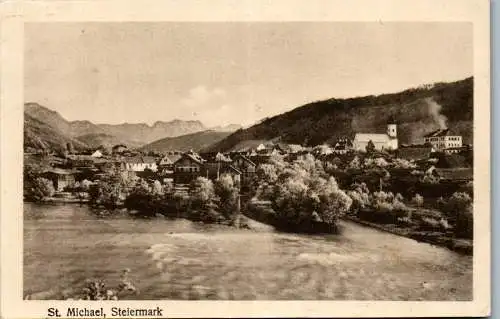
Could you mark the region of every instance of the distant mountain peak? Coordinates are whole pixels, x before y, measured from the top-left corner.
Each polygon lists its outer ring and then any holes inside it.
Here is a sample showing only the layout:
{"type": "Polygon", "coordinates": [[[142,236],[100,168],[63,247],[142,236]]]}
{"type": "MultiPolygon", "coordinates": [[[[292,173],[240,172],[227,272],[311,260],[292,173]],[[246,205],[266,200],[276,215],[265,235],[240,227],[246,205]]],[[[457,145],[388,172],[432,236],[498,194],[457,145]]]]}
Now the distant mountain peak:
{"type": "Polygon", "coordinates": [[[28,102],[24,104],[24,110],[26,114],[39,121],[46,124],[60,132],[69,138],[80,138],[81,140],[93,145],[102,140],[109,143],[114,142],[119,142],[134,147],[143,145],[162,138],[179,136],[206,130],[206,128],[200,121],[192,120],[187,121],[176,119],[167,122],[163,121],[157,121],[152,125],[144,123],[101,124],[96,124],[86,120],[82,120],[68,121],[56,111],[50,109],[35,102],[28,102]]]}

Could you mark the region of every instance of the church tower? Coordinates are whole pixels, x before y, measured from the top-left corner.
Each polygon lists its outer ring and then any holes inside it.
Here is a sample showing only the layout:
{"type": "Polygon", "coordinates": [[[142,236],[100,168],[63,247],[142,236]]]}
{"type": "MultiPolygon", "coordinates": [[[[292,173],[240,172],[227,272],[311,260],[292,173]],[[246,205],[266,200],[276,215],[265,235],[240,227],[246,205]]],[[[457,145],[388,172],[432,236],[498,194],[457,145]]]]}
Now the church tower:
{"type": "Polygon", "coordinates": [[[397,138],[397,125],[393,123],[391,123],[387,125],[387,135],[391,138],[397,138]]]}
{"type": "Polygon", "coordinates": [[[388,122],[387,127],[387,135],[391,138],[397,138],[397,125],[395,119],[391,116],[388,122]]]}
{"type": "Polygon", "coordinates": [[[388,145],[386,146],[390,149],[395,150],[398,148],[397,127],[397,125],[395,120],[391,115],[391,117],[388,122],[387,127],[387,134],[389,137],[388,145]]]}

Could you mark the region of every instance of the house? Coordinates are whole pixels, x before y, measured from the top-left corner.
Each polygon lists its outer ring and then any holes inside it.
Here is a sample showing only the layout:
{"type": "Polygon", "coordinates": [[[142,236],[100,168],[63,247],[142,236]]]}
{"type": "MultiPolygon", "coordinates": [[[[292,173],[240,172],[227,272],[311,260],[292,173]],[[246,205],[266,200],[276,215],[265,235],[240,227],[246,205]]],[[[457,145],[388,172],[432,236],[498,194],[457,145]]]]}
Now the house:
{"type": "Polygon", "coordinates": [[[232,162],[232,160],[230,156],[219,152],[210,152],[206,153],[201,153],[200,156],[202,158],[206,161],[209,162],[232,162]]]}
{"type": "Polygon", "coordinates": [[[94,166],[94,162],[96,158],[93,157],[89,155],[68,155],[67,157],[72,167],[85,168],[93,168],[94,166]]]}
{"type": "Polygon", "coordinates": [[[304,148],[303,146],[298,144],[293,144],[279,143],[275,145],[274,148],[277,152],[283,155],[285,154],[296,153],[301,151],[305,149],[304,148]]]}
{"type": "Polygon", "coordinates": [[[204,165],[203,171],[206,177],[210,179],[217,180],[220,176],[222,174],[227,170],[230,165],[231,167],[232,160],[231,158],[221,153],[217,152],[218,153],[205,153],[200,156],[205,160],[204,165]]]}
{"type": "Polygon", "coordinates": [[[158,167],[155,158],[150,156],[135,156],[133,157],[125,157],[122,159],[121,168],[127,171],[138,172],[142,172],[148,169],[156,173],[158,167]]]}
{"type": "Polygon", "coordinates": [[[246,156],[241,154],[236,154],[233,158],[233,166],[235,167],[242,172],[242,177],[243,183],[252,179],[256,172],[256,164],[246,156]]]}
{"type": "Polygon", "coordinates": [[[372,133],[356,133],[353,142],[353,146],[354,150],[358,151],[365,152],[369,143],[372,142],[376,150],[394,150],[398,149],[397,126],[394,121],[390,121],[387,125],[387,129],[386,133],[382,134],[372,133]]]}
{"type": "Polygon", "coordinates": [[[253,154],[248,157],[248,158],[257,165],[269,163],[271,159],[271,155],[269,154],[253,154]]]}
{"type": "Polygon", "coordinates": [[[435,175],[437,175],[442,181],[459,182],[468,182],[473,180],[473,169],[471,168],[435,168],[435,175]]]}
{"type": "Polygon", "coordinates": [[[258,152],[267,151],[267,149],[266,145],[265,145],[262,143],[258,145],[255,150],[258,152]]]}
{"type": "Polygon", "coordinates": [[[227,174],[231,176],[235,185],[238,185],[238,188],[241,184],[242,178],[242,172],[238,169],[232,165],[228,164],[230,165],[225,165],[224,167],[221,171],[221,175],[223,174],[227,174]]]}
{"type": "Polygon", "coordinates": [[[470,149],[466,146],[461,146],[459,147],[453,147],[447,148],[443,150],[445,154],[456,154],[468,151],[470,149]]]}
{"type": "Polygon", "coordinates": [[[306,160],[309,156],[313,155],[310,150],[305,149],[301,151],[300,152],[288,154],[285,158],[286,161],[291,162],[303,160],[306,160]]]}
{"type": "Polygon", "coordinates": [[[418,146],[414,147],[409,147],[399,148],[397,152],[397,157],[400,158],[405,159],[409,161],[414,161],[416,162],[425,160],[429,159],[431,155],[434,151],[433,147],[425,146],[418,146]]]}
{"type": "Polygon", "coordinates": [[[336,169],[345,167],[344,163],[338,154],[332,153],[322,156],[321,160],[323,165],[325,169],[336,169]]]}
{"type": "Polygon", "coordinates": [[[183,153],[179,159],[173,164],[174,172],[174,183],[179,184],[188,184],[198,177],[203,176],[204,170],[204,166],[205,160],[195,152],[191,151],[183,153]]]}
{"type": "Polygon", "coordinates": [[[337,140],[333,147],[333,153],[338,154],[346,154],[352,149],[353,145],[351,140],[345,137],[337,140]]]}
{"type": "Polygon", "coordinates": [[[122,154],[128,150],[126,145],[123,144],[119,144],[112,147],[112,154],[122,154]]]}
{"type": "Polygon", "coordinates": [[[56,168],[52,168],[52,169],[45,171],[42,175],[46,178],[52,181],[55,190],[60,192],[64,190],[66,187],[71,186],[75,183],[75,171],[64,169],[56,168]]]}
{"type": "Polygon", "coordinates": [[[103,155],[101,151],[99,150],[97,150],[91,154],[91,157],[97,158],[101,158],[103,155]]]}
{"type": "Polygon", "coordinates": [[[451,134],[449,129],[439,129],[424,136],[424,142],[429,143],[438,151],[439,151],[451,148],[458,148],[462,147],[462,136],[456,135],[451,134]]]}
{"type": "Polygon", "coordinates": [[[181,158],[182,153],[178,152],[168,152],[167,154],[162,157],[158,163],[158,171],[169,171],[173,172],[174,163],[179,159],[181,158]]]}
{"type": "Polygon", "coordinates": [[[212,180],[218,180],[222,175],[226,174],[230,175],[233,179],[233,181],[239,185],[241,181],[242,172],[231,164],[230,162],[205,162],[203,169],[206,177],[212,180]]]}

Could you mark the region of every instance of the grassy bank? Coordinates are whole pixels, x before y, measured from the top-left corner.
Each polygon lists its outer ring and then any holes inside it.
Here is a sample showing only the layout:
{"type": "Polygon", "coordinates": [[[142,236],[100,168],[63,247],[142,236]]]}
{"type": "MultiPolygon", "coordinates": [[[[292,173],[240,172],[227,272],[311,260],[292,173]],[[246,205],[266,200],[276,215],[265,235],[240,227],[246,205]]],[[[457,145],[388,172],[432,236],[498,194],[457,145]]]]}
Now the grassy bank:
{"type": "Polygon", "coordinates": [[[462,254],[471,255],[473,254],[473,243],[472,239],[455,238],[452,233],[448,232],[434,231],[424,231],[420,230],[416,227],[411,227],[393,224],[380,224],[363,220],[355,216],[350,215],[343,218],[352,221],[362,225],[370,227],[397,235],[413,239],[419,241],[442,247],[444,247],[462,254]]]}

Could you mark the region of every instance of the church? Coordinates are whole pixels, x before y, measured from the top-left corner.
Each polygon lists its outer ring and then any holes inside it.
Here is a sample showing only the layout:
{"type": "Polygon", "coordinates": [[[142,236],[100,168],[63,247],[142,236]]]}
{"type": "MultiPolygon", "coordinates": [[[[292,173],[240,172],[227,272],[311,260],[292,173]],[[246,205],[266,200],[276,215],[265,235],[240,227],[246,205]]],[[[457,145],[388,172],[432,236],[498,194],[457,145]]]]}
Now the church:
{"type": "Polygon", "coordinates": [[[376,150],[396,150],[398,147],[397,128],[397,124],[392,119],[387,125],[387,129],[386,133],[382,134],[372,133],[356,133],[353,143],[353,149],[357,151],[365,152],[367,146],[370,141],[374,144],[376,150]]]}

